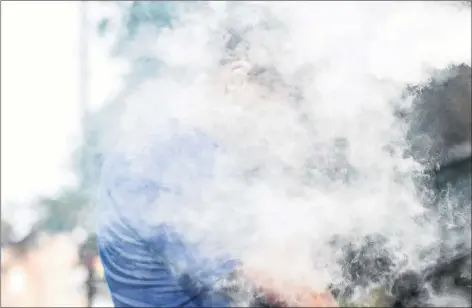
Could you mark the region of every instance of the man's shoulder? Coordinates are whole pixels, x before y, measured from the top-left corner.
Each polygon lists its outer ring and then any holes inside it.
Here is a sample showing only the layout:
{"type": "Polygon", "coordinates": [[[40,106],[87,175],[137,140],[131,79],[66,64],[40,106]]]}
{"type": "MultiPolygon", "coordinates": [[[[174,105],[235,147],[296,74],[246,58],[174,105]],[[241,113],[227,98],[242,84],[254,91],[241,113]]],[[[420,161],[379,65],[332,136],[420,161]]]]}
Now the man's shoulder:
{"type": "Polygon", "coordinates": [[[127,182],[134,185],[145,182],[166,182],[165,176],[169,177],[174,177],[176,172],[181,172],[185,173],[190,172],[197,166],[201,169],[211,169],[214,161],[214,156],[217,149],[216,143],[207,135],[197,131],[183,131],[167,136],[160,136],[143,144],[131,148],[124,146],[117,147],[110,151],[106,156],[102,167],[101,178],[101,183],[108,187],[111,183],[121,182],[119,183],[127,182]],[[184,170],[176,170],[176,166],[182,166],[184,170]]]}
{"type": "Polygon", "coordinates": [[[100,224],[107,227],[129,225],[128,229],[140,227],[141,231],[158,208],[163,206],[160,196],[177,195],[204,178],[208,178],[211,174],[216,146],[209,136],[196,132],[174,134],[166,138],[157,138],[148,144],[137,149],[125,150],[118,148],[107,155],[102,168],[99,198],[100,224]]]}

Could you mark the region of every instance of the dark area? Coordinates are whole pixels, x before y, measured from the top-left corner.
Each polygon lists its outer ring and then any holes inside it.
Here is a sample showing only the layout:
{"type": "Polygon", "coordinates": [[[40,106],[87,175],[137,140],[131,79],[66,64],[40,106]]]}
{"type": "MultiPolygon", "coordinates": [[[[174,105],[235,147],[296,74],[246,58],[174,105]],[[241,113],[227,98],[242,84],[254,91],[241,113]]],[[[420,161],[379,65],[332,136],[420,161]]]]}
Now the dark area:
{"type": "MultiPolygon", "coordinates": [[[[454,148],[471,142],[471,67],[464,64],[458,66],[451,66],[446,70],[435,73],[429,84],[418,86],[412,86],[407,90],[408,94],[415,96],[412,111],[402,115],[409,127],[407,138],[411,146],[408,154],[431,168],[445,164],[456,159],[456,156],[464,156],[455,152],[454,148]]],[[[470,156],[470,151],[466,156],[470,156]]]]}
{"type": "Polygon", "coordinates": [[[423,162],[427,168],[425,172],[415,175],[419,193],[429,193],[429,198],[425,198],[424,206],[429,210],[427,219],[437,219],[442,243],[441,247],[433,247],[424,251],[424,257],[433,252],[438,253],[439,257],[434,264],[417,272],[402,269],[402,264],[397,260],[395,265],[385,246],[389,239],[374,235],[366,237],[360,245],[355,246],[347,240],[336,239],[331,244],[343,252],[342,258],[338,261],[343,271],[344,281],[342,285],[333,285],[331,289],[334,296],[339,299],[350,299],[355,289],[374,284],[386,285],[389,307],[430,307],[431,291],[435,294],[456,294],[466,299],[471,304],[472,283],[471,274],[471,212],[472,160],[470,151],[455,153],[451,151],[456,145],[471,144],[471,68],[465,65],[449,68],[431,80],[431,84],[421,87],[412,87],[407,91],[416,95],[412,113],[398,114],[409,123],[410,129],[408,135],[411,147],[405,154],[423,162]]]}
{"type": "Polygon", "coordinates": [[[85,283],[87,298],[87,307],[92,307],[94,299],[97,293],[97,286],[98,278],[94,266],[94,258],[97,254],[96,249],[97,245],[97,241],[96,236],[90,236],[80,248],[79,253],[80,257],[80,261],[85,267],[87,271],[87,277],[85,283]]]}

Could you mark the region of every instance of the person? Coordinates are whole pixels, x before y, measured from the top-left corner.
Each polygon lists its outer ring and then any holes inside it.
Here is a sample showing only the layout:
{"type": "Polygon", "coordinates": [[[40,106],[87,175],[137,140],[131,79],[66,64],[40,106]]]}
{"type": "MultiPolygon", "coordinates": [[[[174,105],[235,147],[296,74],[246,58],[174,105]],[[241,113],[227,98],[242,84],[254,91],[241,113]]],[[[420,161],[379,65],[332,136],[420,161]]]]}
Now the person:
{"type": "MultiPolygon", "coordinates": [[[[120,307],[228,307],[233,305],[234,294],[216,286],[223,280],[236,276],[249,281],[256,290],[264,293],[269,303],[292,303],[279,294],[283,293],[275,287],[266,273],[254,273],[238,260],[229,257],[222,260],[208,262],[201,255],[199,247],[191,244],[169,223],[151,223],[146,219],[152,212],[152,206],[160,206],[165,199],[160,196],[177,196],[179,191],[187,189],[191,186],[204,185],[205,180],[211,178],[215,152],[220,145],[215,144],[211,136],[197,130],[188,132],[175,123],[173,137],[165,140],[157,140],[147,147],[146,153],[136,158],[117,151],[106,158],[102,172],[100,196],[101,221],[98,233],[98,247],[104,270],[107,283],[115,306],[120,307]],[[176,174],[183,162],[190,165],[184,173],[176,174]],[[151,179],[147,174],[156,174],[151,179]],[[184,270],[178,267],[184,264],[184,270]],[[139,170],[146,170],[145,174],[139,170]]],[[[297,294],[296,302],[302,306],[336,306],[330,295],[313,292],[304,286],[292,286],[293,294],[297,294]]],[[[235,67],[242,67],[240,61],[222,63],[223,72],[233,72],[235,67]]],[[[247,71],[247,76],[259,76],[262,70],[251,68],[247,71]]],[[[253,89],[263,90],[262,86],[254,84],[253,89]]]]}
{"type": "Polygon", "coordinates": [[[82,264],[86,270],[87,274],[87,278],[85,280],[85,286],[87,297],[87,307],[92,307],[96,295],[98,290],[96,285],[97,281],[96,272],[94,266],[94,262],[96,255],[95,246],[96,248],[95,237],[89,237],[81,246],[79,250],[80,260],[82,264]]]}

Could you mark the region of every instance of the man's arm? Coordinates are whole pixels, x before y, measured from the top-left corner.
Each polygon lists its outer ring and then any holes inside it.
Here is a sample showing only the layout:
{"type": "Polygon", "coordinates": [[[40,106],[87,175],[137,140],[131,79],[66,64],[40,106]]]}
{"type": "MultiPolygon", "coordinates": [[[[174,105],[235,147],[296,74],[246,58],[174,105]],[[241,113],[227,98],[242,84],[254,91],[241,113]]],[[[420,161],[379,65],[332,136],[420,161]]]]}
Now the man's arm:
{"type": "Polygon", "coordinates": [[[115,159],[104,166],[102,177],[102,185],[100,195],[100,226],[98,234],[98,247],[105,273],[105,277],[111,293],[115,307],[196,307],[187,293],[172,275],[163,253],[164,245],[162,235],[157,229],[153,239],[156,244],[151,247],[148,241],[143,238],[140,224],[143,213],[139,213],[139,210],[143,210],[148,202],[155,198],[159,187],[139,176],[133,176],[124,161],[115,159]]]}
{"type": "MultiPolygon", "coordinates": [[[[131,171],[137,166],[132,162],[123,158],[114,157],[107,160],[103,168],[99,202],[100,206],[100,226],[98,234],[98,248],[105,272],[105,277],[114,302],[117,307],[174,307],[227,306],[226,298],[212,291],[212,286],[188,279],[190,275],[179,275],[171,271],[172,265],[177,260],[187,262],[182,256],[192,255],[187,250],[187,246],[176,237],[169,239],[170,233],[168,226],[160,225],[155,226],[148,223],[146,219],[158,204],[158,196],[164,189],[168,192],[170,188],[164,188],[143,173],[131,171]]],[[[146,173],[153,173],[152,166],[145,166],[146,173]]]]}
{"type": "Polygon", "coordinates": [[[124,240],[121,236],[121,239],[116,239],[115,243],[108,242],[99,242],[99,253],[104,267],[106,280],[112,296],[113,301],[116,307],[196,307],[190,297],[177,282],[173,279],[168,270],[164,261],[159,260],[158,256],[153,256],[151,252],[140,242],[130,237],[124,240]]]}
{"type": "MultiPolygon", "coordinates": [[[[176,276],[171,272],[172,264],[187,254],[191,257],[179,260],[185,262],[192,262],[193,266],[201,264],[198,259],[194,260],[184,244],[175,239],[169,240],[169,232],[165,232],[162,226],[147,226],[145,217],[150,215],[154,206],[158,206],[158,196],[164,188],[145,175],[160,172],[147,165],[134,168],[133,163],[121,158],[108,159],[103,169],[100,199],[100,228],[98,234],[100,255],[104,267],[106,279],[116,306],[121,307],[137,306],[144,307],[170,306],[175,307],[228,307],[228,297],[214,289],[215,286],[235,269],[236,262],[218,262],[198,272],[206,274],[196,279],[187,275],[176,276]],[[145,170],[144,174],[139,170],[145,170]]],[[[192,148],[200,148],[200,154],[205,147],[187,140],[179,150],[182,155],[192,155],[192,148]]],[[[166,150],[161,149],[160,154],[153,157],[153,161],[165,161],[169,163],[180,163],[175,156],[170,160],[165,159],[166,150]]],[[[171,191],[167,186],[166,191],[171,191]]]]}

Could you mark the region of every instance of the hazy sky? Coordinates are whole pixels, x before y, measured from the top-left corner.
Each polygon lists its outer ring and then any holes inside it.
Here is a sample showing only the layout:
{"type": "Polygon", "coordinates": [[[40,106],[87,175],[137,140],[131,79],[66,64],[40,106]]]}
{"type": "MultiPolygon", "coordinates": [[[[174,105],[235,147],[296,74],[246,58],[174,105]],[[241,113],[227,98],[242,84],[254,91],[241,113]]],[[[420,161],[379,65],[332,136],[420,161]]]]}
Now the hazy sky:
{"type": "MultiPolygon", "coordinates": [[[[2,207],[8,201],[27,201],[39,195],[47,195],[52,194],[62,187],[74,184],[74,177],[68,170],[70,162],[69,158],[71,150],[77,145],[80,139],[78,93],[79,64],[78,60],[79,28],[79,2],[40,2],[13,1],[2,3],[1,26],[2,54],[1,129],[1,192],[2,207]]],[[[90,71],[91,75],[91,108],[96,108],[110,94],[110,90],[116,83],[104,48],[98,44],[96,38],[91,37],[90,71]]]]}

